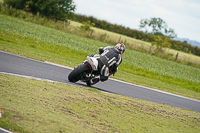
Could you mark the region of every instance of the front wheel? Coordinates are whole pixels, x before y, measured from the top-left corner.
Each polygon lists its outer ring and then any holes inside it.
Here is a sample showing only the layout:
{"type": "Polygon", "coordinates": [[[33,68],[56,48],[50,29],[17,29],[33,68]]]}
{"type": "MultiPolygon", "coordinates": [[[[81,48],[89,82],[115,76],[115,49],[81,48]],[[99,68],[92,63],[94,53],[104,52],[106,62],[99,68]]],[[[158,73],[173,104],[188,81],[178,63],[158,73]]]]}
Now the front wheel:
{"type": "Polygon", "coordinates": [[[86,73],[90,72],[90,70],[87,64],[81,64],[71,72],[68,76],[68,80],[71,82],[76,82],[81,79],[80,78],[80,77],[82,73],[86,72],[86,73]]]}

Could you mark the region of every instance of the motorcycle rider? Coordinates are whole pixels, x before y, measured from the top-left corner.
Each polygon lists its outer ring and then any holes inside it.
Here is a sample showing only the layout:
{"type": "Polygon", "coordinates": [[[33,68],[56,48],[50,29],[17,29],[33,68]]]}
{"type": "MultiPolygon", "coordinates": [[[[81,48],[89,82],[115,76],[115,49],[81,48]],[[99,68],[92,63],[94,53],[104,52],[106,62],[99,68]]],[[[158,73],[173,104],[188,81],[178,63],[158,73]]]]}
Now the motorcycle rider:
{"type": "Polygon", "coordinates": [[[99,50],[100,58],[97,59],[99,64],[98,69],[100,72],[100,79],[98,78],[94,79],[90,81],[92,83],[90,84],[94,84],[100,81],[99,80],[103,81],[101,82],[108,80],[108,77],[113,74],[113,75],[117,72],[118,68],[118,67],[121,63],[122,62],[122,58],[121,56],[125,51],[125,45],[122,43],[118,43],[115,47],[109,46],[102,48],[104,47],[100,47],[99,50]]]}

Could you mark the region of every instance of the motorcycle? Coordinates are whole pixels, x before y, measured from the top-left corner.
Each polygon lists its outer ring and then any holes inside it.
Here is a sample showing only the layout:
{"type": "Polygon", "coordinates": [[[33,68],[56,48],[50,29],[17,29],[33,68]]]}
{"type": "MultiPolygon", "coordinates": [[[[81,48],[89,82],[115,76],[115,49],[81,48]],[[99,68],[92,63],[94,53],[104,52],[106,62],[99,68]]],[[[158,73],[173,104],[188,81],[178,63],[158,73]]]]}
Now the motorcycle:
{"type": "Polygon", "coordinates": [[[98,69],[98,60],[96,59],[100,58],[100,55],[95,55],[93,56],[88,56],[84,62],[78,65],[78,67],[74,68],[74,70],[68,75],[68,79],[69,81],[74,83],[80,80],[80,81],[84,82],[89,86],[96,84],[98,81],[99,83],[100,77],[100,73],[98,69]]]}

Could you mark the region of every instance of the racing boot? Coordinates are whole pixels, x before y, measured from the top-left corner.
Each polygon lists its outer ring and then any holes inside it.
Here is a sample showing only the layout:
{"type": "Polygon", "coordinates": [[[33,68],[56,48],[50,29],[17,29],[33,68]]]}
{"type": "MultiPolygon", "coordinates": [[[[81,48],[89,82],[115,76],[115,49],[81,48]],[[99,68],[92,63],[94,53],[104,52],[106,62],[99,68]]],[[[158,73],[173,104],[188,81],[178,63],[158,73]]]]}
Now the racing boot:
{"type": "Polygon", "coordinates": [[[101,80],[98,78],[94,78],[92,79],[87,82],[86,82],[88,86],[94,85],[95,84],[99,82],[101,80]]]}

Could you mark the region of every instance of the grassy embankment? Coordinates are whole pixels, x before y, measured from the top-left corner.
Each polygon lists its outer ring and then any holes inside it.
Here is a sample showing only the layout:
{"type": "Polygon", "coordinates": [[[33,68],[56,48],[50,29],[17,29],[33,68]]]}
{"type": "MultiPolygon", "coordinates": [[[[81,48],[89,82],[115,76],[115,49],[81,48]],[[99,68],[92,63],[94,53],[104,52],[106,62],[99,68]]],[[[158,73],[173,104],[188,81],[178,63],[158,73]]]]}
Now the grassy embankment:
{"type": "MultiPolygon", "coordinates": [[[[76,66],[84,60],[85,60],[86,56],[90,54],[98,53],[98,48],[101,47],[107,46],[107,44],[67,33],[31,23],[27,22],[14,18],[3,15],[0,15],[0,50],[6,51],[28,57],[44,61],[48,61],[72,67],[76,66]]],[[[123,62],[121,66],[120,64],[119,70],[115,77],[115,78],[129,82],[170,92],[181,95],[186,96],[193,98],[200,99],[200,69],[193,67],[184,65],[149,55],[149,54],[142,53],[132,50],[127,49],[123,57],[123,62]]]]}
{"type": "Polygon", "coordinates": [[[200,129],[200,113],[194,112],[189,110],[172,107],[168,105],[155,103],[118,95],[105,93],[92,88],[85,88],[52,82],[41,81],[6,75],[0,75],[0,113],[2,114],[2,118],[0,118],[0,127],[23,133],[35,132],[36,133],[52,132],[53,133],[58,132],[62,133],[67,132],[123,132],[133,132],[137,133],[146,132],[153,132],[172,133],[178,132],[197,133],[200,129]]]}

